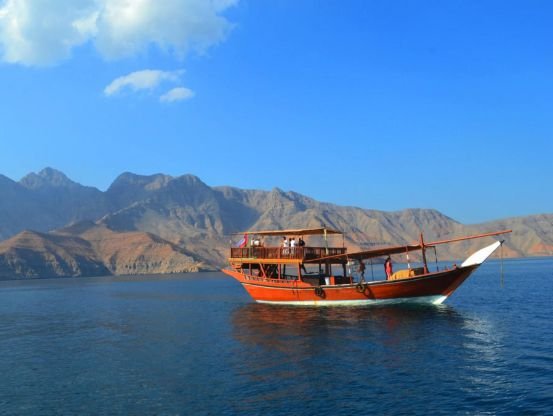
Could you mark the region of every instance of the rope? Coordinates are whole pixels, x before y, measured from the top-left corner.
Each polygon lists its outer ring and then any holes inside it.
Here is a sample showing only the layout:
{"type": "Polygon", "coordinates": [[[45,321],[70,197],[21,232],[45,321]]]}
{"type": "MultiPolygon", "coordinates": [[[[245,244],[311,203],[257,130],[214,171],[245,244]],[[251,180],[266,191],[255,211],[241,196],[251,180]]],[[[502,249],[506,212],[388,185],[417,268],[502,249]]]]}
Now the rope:
{"type": "Polygon", "coordinates": [[[433,246],[435,254],[435,258],[436,270],[439,271],[438,263],[437,254],[436,246],[433,246]]]}

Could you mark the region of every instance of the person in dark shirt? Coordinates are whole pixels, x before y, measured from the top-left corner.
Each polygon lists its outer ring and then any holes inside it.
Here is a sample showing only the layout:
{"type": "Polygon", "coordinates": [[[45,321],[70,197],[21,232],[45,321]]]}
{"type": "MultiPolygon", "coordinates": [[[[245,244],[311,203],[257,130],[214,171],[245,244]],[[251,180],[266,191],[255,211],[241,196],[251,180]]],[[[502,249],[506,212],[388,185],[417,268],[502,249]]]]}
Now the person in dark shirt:
{"type": "Polygon", "coordinates": [[[366,279],[365,278],[365,265],[363,261],[361,260],[359,264],[358,271],[360,273],[361,279],[362,280],[366,279]]]}

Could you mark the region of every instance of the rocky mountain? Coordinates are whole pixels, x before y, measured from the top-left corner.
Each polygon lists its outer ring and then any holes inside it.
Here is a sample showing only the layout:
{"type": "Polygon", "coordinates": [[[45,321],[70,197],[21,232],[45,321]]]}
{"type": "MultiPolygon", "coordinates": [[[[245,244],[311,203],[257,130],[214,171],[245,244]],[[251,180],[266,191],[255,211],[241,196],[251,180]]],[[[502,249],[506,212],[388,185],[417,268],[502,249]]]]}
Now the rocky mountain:
{"type": "Polygon", "coordinates": [[[60,227],[72,222],[101,217],[113,209],[104,193],[95,188],[83,186],[70,180],[63,173],[47,167],[38,173],[29,174],[19,181],[15,182],[4,176],[0,176],[0,240],[8,238],[21,231],[27,229],[44,232],[60,227]]]}
{"type": "Polygon", "coordinates": [[[193,258],[191,253],[155,235],[140,231],[118,232],[111,230],[104,225],[88,221],[83,221],[54,231],[49,234],[55,237],[63,237],[69,239],[79,238],[87,242],[96,256],[111,273],[117,275],[126,274],[175,273],[197,271],[208,266],[193,258]]]}
{"type": "MultiPolygon", "coordinates": [[[[507,219],[476,225],[464,225],[435,210],[427,209],[411,209],[394,212],[387,212],[323,203],[306,196],[276,188],[271,191],[247,190],[230,187],[210,187],[191,174],[176,177],[160,174],[146,176],[127,173],[121,174],[105,192],[73,182],[61,172],[49,168],[30,174],[17,183],[0,175],[0,238],[10,238],[0,244],[0,276],[78,275],[170,272],[220,267],[224,266],[232,233],[254,229],[272,229],[328,226],[345,232],[345,244],[352,249],[417,242],[421,229],[427,242],[512,227],[513,233],[507,236],[504,251],[505,256],[553,255],[553,215],[549,214],[507,219]]],[[[438,248],[439,259],[461,259],[483,243],[476,241],[469,241],[438,248]]]]}
{"type": "Polygon", "coordinates": [[[105,275],[110,273],[102,263],[87,241],[79,238],[50,235],[31,231],[24,231],[0,244],[0,278],[9,278],[14,276],[29,277],[71,276],[84,275],[105,275]]]}
{"type": "Polygon", "coordinates": [[[23,231],[10,239],[0,243],[0,278],[10,278],[16,275],[22,277],[83,276],[93,276],[115,274],[144,274],[198,271],[203,265],[195,260],[182,249],[156,236],[142,232],[115,232],[92,222],[83,222],[48,233],[42,233],[30,231],[23,231]]]}

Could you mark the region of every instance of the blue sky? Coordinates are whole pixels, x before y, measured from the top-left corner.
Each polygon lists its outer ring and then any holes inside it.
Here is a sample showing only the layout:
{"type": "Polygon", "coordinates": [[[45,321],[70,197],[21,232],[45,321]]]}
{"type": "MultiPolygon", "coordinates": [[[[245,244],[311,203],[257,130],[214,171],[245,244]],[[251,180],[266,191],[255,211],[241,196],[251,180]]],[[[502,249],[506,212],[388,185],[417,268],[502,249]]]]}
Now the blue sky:
{"type": "Polygon", "coordinates": [[[15,180],[49,165],[63,171],[73,180],[104,190],[123,171],[145,174],[195,174],[209,185],[230,185],[244,188],[293,190],[322,201],[390,211],[408,208],[435,208],[461,222],[472,223],[514,216],[553,212],[553,117],[553,4],[546,1],[361,1],[145,0],[137,1],[109,0],[0,0],[0,173],[15,180]]]}

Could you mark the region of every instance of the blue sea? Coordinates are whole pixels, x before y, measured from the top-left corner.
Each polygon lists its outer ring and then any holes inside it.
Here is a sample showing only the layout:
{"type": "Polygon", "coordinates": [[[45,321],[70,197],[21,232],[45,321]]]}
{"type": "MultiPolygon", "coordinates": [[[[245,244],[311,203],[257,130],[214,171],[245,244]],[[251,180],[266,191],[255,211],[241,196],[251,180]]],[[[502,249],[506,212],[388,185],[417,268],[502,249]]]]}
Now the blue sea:
{"type": "Polygon", "coordinates": [[[80,278],[0,282],[0,415],[108,414],[113,415],[419,415],[538,415],[553,414],[553,258],[504,261],[504,278],[500,278],[500,262],[486,262],[443,306],[328,308],[279,307],[255,304],[237,282],[217,272],[163,276],[80,278]]]}

